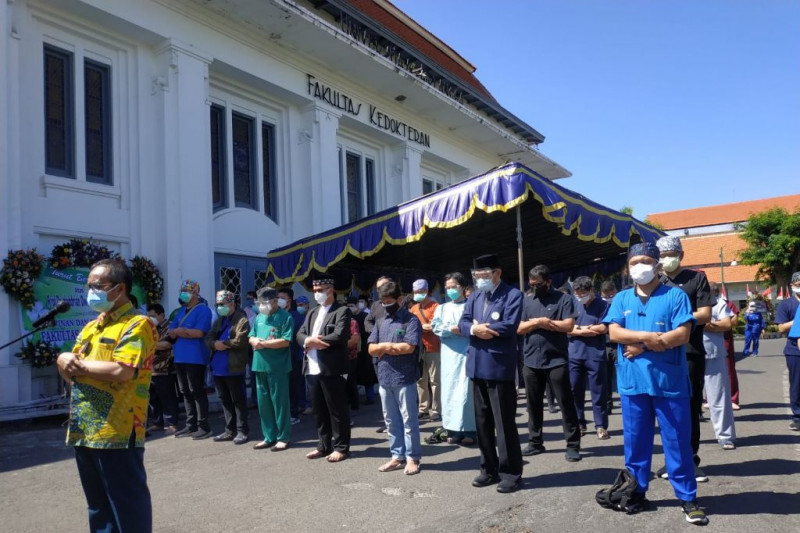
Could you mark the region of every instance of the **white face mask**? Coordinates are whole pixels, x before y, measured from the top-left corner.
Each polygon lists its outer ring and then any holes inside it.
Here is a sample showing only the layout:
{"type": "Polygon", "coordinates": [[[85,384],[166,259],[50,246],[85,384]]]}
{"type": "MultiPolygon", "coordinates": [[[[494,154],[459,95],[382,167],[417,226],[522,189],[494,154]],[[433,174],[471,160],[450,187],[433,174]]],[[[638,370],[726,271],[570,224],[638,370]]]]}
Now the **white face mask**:
{"type": "Polygon", "coordinates": [[[362,301],[359,301],[358,304],[358,308],[361,312],[362,311],[366,308],[366,303],[362,301]]]}
{"type": "Polygon", "coordinates": [[[630,275],[636,285],[645,285],[651,282],[655,276],[655,270],[654,266],[643,263],[639,263],[629,268],[630,275]]]}
{"type": "Polygon", "coordinates": [[[314,294],[314,298],[316,302],[320,305],[323,305],[326,301],[328,297],[327,293],[325,292],[315,292],[314,294]]]}
{"type": "Polygon", "coordinates": [[[584,304],[588,303],[591,297],[591,295],[586,295],[582,297],[577,297],[577,299],[580,303],[586,305],[584,304]]]}
{"type": "Polygon", "coordinates": [[[156,326],[159,324],[158,318],[153,316],[150,316],[149,318],[152,324],[156,326]]]}
{"type": "Polygon", "coordinates": [[[798,287],[792,286],[791,289],[793,294],[800,294],[800,287],[798,287]]]}
{"type": "Polygon", "coordinates": [[[259,311],[260,314],[267,315],[271,312],[272,308],[272,306],[268,303],[263,303],[258,305],[259,311]]]}
{"type": "Polygon", "coordinates": [[[676,271],[680,266],[680,257],[665,257],[660,259],[659,263],[660,262],[666,272],[670,273],[676,271]]]}
{"type": "Polygon", "coordinates": [[[283,309],[287,309],[286,308],[288,304],[287,300],[283,298],[278,298],[277,303],[279,308],[283,309]]]}

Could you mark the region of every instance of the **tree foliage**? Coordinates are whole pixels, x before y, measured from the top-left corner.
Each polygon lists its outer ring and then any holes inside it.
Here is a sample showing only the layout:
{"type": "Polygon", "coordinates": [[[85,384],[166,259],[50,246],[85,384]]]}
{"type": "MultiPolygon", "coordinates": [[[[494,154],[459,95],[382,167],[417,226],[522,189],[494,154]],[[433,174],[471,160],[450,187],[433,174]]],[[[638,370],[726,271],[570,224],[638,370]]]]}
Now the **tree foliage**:
{"type": "Polygon", "coordinates": [[[759,265],[758,276],[780,286],[786,285],[793,272],[798,270],[800,263],[800,208],[793,213],[781,208],[775,208],[770,210],[750,215],[742,227],[741,237],[746,243],[748,247],[740,253],[740,262],[746,265],[759,265]]]}
{"type": "Polygon", "coordinates": [[[633,216],[634,211],[633,207],[629,206],[624,206],[619,209],[619,213],[625,214],[631,216],[633,216]]]}

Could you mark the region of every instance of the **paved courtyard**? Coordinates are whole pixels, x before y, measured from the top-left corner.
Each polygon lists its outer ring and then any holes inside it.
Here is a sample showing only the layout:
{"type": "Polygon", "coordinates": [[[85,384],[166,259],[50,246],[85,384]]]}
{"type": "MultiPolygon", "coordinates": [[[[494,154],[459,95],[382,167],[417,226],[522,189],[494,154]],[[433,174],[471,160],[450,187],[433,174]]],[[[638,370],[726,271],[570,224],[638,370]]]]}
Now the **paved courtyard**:
{"type": "MultiPolygon", "coordinates": [[[[656,509],[631,517],[600,508],[594,501],[594,491],[610,484],[623,461],[619,410],[610,417],[611,440],[599,441],[591,434],[584,437],[582,462],[566,463],[559,415],[546,413],[547,454],[526,459],[524,490],[503,496],[491,488],[477,489],[470,486],[479,464],[477,448],[424,444],[422,471],[419,476],[377,472],[377,467],[389,457],[386,436],[374,432],[381,418],[378,404],[364,409],[355,419],[351,459],[339,464],[306,460],[303,455],[316,444],[311,419],[307,416],[295,429],[293,448],[285,452],[254,451],[250,446],[162,437],[148,440],[145,458],[153,500],[155,532],[365,531],[386,532],[427,531],[545,532],[550,531],[681,531],[695,527],[685,523],[668,482],[654,479],[648,494],[656,509]]],[[[762,355],[738,363],[743,408],[736,415],[739,449],[723,452],[716,443],[710,423],[702,424],[701,458],[711,481],[699,485],[700,501],[710,515],[708,530],[732,532],[800,532],[800,435],[788,430],[787,386],[782,340],[762,341],[762,355]]],[[[52,419],[0,426],[0,485],[2,493],[0,532],[78,532],[87,530],[85,502],[70,449],[63,447],[63,420],[52,419]]],[[[519,400],[518,421],[522,439],[525,435],[524,400],[519,400]]],[[[211,416],[215,431],[222,428],[221,413],[211,416]]],[[[663,465],[663,456],[655,455],[653,470],[663,465]]],[[[433,424],[423,425],[423,437],[433,432],[433,424]]],[[[258,428],[255,411],[251,411],[251,427],[258,428]]]]}

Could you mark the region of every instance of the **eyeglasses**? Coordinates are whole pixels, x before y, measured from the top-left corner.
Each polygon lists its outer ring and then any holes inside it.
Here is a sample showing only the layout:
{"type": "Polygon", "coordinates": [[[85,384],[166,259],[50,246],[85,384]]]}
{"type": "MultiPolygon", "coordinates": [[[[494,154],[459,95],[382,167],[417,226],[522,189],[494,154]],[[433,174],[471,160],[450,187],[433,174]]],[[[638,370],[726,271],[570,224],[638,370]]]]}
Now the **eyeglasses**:
{"type": "Polygon", "coordinates": [[[108,291],[112,289],[116,285],[111,285],[110,283],[104,284],[98,283],[95,283],[91,284],[86,284],[86,288],[91,290],[100,291],[108,291]]]}
{"type": "Polygon", "coordinates": [[[472,277],[475,279],[491,279],[495,270],[491,269],[492,270],[472,271],[472,277]]]}

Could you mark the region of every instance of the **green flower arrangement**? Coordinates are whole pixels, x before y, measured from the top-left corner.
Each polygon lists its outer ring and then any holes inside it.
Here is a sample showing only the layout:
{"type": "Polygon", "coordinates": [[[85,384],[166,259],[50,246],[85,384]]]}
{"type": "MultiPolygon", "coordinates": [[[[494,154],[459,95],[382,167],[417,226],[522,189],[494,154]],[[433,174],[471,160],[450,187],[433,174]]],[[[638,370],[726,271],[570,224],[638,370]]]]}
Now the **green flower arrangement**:
{"type": "Polygon", "coordinates": [[[130,264],[134,280],[143,289],[148,304],[158,303],[161,299],[163,295],[164,283],[163,279],[157,267],[148,259],[140,256],[136,256],[130,260],[130,264]]]}
{"type": "Polygon", "coordinates": [[[19,358],[30,362],[33,367],[40,368],[51,366],[56,360],[59,354],[59,350],[47,341],[34,341],[23,345],[22,350],[15,355],[19,358]]]}
{"type": "Polygon", "coordinates": [[[43,256],[37,253],[35,249],[11,251],[3,262],[3,268],[0,272],[0,282],[6,293],[18,300],[28,309],[32,308],[34,303],[33,282],[41,273],[43,256]]]}

